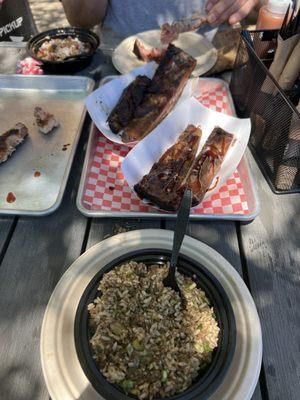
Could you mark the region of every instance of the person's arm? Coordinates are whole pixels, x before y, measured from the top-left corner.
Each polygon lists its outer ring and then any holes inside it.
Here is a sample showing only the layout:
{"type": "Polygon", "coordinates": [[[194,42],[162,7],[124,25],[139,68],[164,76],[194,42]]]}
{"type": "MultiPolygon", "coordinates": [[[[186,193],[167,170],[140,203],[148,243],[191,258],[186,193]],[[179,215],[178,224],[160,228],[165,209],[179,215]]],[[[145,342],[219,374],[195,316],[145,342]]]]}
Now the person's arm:
{"type": "Polygon", "coordinates": [[[62,0],[63,8],[64,6],[65,13],[70,25],[78,27],[91,28],[97,24],[103,21],[106,11],[108,0],[62,0]]]}

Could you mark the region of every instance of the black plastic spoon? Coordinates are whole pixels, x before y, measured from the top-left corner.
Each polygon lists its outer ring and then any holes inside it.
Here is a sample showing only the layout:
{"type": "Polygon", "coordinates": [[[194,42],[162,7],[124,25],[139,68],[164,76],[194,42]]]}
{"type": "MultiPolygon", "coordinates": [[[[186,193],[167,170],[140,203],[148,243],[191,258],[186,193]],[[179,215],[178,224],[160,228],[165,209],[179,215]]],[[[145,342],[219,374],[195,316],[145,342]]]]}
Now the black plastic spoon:
{"type": "Polygon", "coordinates": [[[173,240],[173,245],[169,270],[167,277],[163,280],[164,286],[169,287],[181,295],[181,292],[176,279],[176,271],[180,249],[184,238],[189,220],[190,211],[191,205],[192,193],[191,189],[187,188],[184,193],[179,210],[177,216],[176,223],[173,240]]]}

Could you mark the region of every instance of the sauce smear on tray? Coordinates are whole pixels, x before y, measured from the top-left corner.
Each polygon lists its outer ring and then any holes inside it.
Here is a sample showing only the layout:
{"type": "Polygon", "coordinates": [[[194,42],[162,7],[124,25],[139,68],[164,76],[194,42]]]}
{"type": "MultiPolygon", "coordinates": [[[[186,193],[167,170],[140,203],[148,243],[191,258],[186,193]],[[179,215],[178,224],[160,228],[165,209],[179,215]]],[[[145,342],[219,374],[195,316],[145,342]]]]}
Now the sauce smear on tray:
{"type": "Polygon", "coordinates": [[[11,192],[9,192],[6,198],[7,203],[11,203],[15,202],[16,198],[14,194],[11,192]]]}

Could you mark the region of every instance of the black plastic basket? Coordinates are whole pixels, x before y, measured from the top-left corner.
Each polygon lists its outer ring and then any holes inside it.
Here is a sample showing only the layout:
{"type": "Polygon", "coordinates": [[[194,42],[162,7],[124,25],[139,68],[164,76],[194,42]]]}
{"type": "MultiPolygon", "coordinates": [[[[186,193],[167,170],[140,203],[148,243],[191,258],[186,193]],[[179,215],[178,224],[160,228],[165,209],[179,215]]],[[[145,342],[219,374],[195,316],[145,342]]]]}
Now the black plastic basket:
{"type": "Polygon", "coordinates": [[[293,104],[289,95],[283,92],[276,81],[270,73],[268,69],[272,62],[276,48],[278,31],[272,30],[268,31],[242,31],[239,48],[231,81],[230,87],[238,115],[242,117],[251,117],[252,128],[249,146],[271,188],[277,194],[300,192],[300,115],[293,104]]]}

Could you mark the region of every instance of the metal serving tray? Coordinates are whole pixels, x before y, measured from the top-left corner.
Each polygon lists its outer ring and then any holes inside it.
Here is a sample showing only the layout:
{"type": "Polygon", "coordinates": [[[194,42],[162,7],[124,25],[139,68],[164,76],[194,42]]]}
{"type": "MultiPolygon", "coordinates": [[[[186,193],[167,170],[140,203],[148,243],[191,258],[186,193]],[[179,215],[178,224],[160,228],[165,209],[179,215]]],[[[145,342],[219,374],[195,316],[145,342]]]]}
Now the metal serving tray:
{"type": "MultiPolygon", "coordinates": [[[[77,207],[82,214],[88,217],[99,217],[104,218],[108,217],[127,218],[164,218],[171,219],[176,217],[176,214],[159,212],[123,211],[117,211],[98,209],[93,209],[92,207],[88,207],[84,202],[84,195],[87,185],[89,172],[92,167],[94,152],[98,142],[99,132],[94,125],[92,125],[87,148],[77,199],[77,207]]],[[[244,155],[237,169],[240,180],[243,186],[244,191],[248,207],[248,214],[242,214],[233,213],[223,214],[218,214],[214,213],[210,214],[191,214],[190,216],[191,220],[227,220],[250,221],[257,217],[260,211],[260,205],[255,183],[247,160],[247,155],[244,155]]]]}
{"type": "MultiPolygon", "coordinates": [[[[99,133],[94,124],[92,124],[80,184],[77,199],[77,207],[81,213],[88,217],[99,217],[103,218],[107,217],[128,218],[163,218],[172,219],[176,218],[176,214],[159,212],[123,211],[117,211],[101,209],[93,209],[93,207],[89,207],[84,201],[84,196],[88,183],[88,176],[93,167],[93,160],[99,137],[99,133]]],[[[228,220],[251,221],[260,213],[260,205],[256,187],[247,159],[247,155],[245,154],[240,163],[237,169],[239,177],[242,184],[248,207],[248,212],[243,214],[231,213],[191,214],[190,218],[194,220],[228,220]]],[[[234,110],[233,103],[228,86],[223,80],[222,83],[228,92],[228,101],[232,110],[234,110]]],[[[108,82],[116,76],[107,76],[99,83],[102,85],[108,82]]],[[[203,78],[204,82],[207,78],[203,78]]],[[[213,79],[217,81],[221,80],[213,79]]]]}
{"type": "Polygon", "coordinates": [[[1,135],[20,121],[28,127],[29,137],[20,145],[12,156],[4,163],[0,165],[0,215],[23,215],[40,216],[49,214],[57,209],[61,202],[86,112],[83,99],[94,89],[94,80],[84,77],[56,76],[40,76],[0,75],[0,101],[1,135]],[[60,127],[48,135],[43,135],[38,131],[33,114],[34,106],[40,106],[54,115],[60,123],[60,127]],[[13,193],[15,201],[9,202],[8,193],[13,193]]]}

